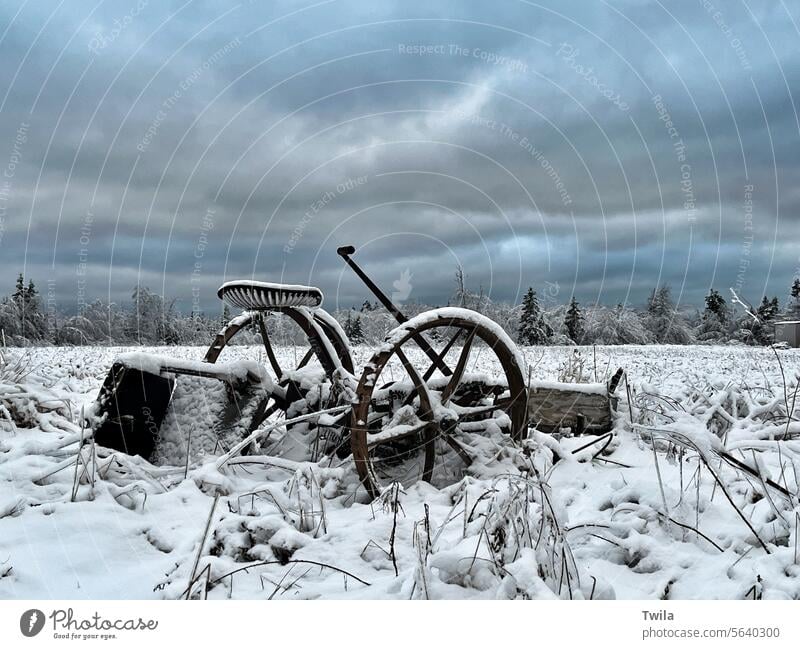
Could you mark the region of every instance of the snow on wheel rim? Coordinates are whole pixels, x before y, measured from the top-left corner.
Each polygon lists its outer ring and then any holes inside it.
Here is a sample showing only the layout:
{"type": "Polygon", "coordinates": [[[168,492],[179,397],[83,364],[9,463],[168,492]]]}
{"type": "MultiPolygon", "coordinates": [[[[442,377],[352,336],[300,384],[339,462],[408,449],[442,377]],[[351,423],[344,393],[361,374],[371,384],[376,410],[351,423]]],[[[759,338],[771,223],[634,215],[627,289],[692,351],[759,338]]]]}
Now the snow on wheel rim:
{"type": "MultiPolygon", "coordinates": [[[[450,398],[465,376],[466,357],[470,354],[473,337],[488,347],[499,362],[506,379],[508,396],[501,406],[495,393],[495,404],[486,407],[487,421],[492,420],[494,411],[503,411],[507,416],[511,437],[517,441],[527,432],[527,391],[524,379],[524,362],[515,344],[497,324],[488,318],[469,309],[446,307],[425,312],[409,320],[389,333],[384,342],[365,365],[358,387],[351,420],[351,446],[358,474],[369,495],[373,498],[380,494],[382,486],[372,458],[376,439],[382,443],[387,437],[391,442],[414,433],[426,436],[423,444],[425,465],[421,477],[426,480],[431,476],[433,457],[433,441],[441,436],[462,458],[469,455],[450,435],[460,422],[459,416],[437,400],[450,398]],[[377,379],[394,356],[401,361],[412,380],[423,415],[418,421],[416,431],[413,426],[393,428],[396,438],[385,431],[377,436],[370,431],[370,411],[377,388],[377,379]],[[436,394],[430,366],[423,380],[413,367],[408,367],[409,362],[402,350],[403,345],[432,329],[457,329],[457,332],[442,352],[434,352],[439,359],[430,358],[434,365],[443,364],[450,346],[463,333],[467,334],[455,372],[450,369],[450,380],[438,379],[448,384],[440,394],[436,394]],[[430,400],[431,412],[426,412],[430,400]]],[[[478,382],[487,386],[494,383],[482,377],[478,382]]],[[[487,395],[479,391],[479,399],[485,399],[487,395]]]]}

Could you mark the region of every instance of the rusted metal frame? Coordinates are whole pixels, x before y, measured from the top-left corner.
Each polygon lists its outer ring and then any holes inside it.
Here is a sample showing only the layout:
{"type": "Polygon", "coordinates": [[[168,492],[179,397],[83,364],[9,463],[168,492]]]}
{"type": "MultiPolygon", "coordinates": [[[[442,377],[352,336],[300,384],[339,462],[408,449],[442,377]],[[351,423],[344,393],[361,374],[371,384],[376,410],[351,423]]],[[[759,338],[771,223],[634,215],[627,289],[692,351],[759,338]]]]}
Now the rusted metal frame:
{"type": "MultiPolygon", "coordinates": [[[[433,418],[432,401],[431,393],[426,383],[402,350],[402,342],[395,347],[395,352],[415,386],[420,397],[420,403],[423,419],[427,416],[433,418]]],[[[429,481],[433,471],[435,459],[435,449],[434,444],[436,433],[444,439],[449,446],[455,450],[467,465],[471,464],[472,459],[458,442],[452,438],[451,432],[443,429],[437,425],[437,431],[430,438],[426,439],[425,462],[423,473],[423,480],[429,481]]]]}
{"type": "Polygon", "coordinates": [[[413,365],[402,350],[402,345],[397,345],[394,352],[403,365],[416,389],[420,399],[420,404],[423,417],[428,417],[432,419],[433,415],[432,400],[432,396],[427,385],[413,365]]]}
{"type": "MultiPolygon", "coordinates": [[[[384,368],[390,357],[394,354],[395,348],[374,354],[362,375],[356,390],[357,399],[351,412],[350,433],[350,442],[352,454],[359,477],[370,497],[374,499],[380,495],[381,484],[371,460],[370,446],[368,441],[369,427],[369,410],[374,383],[384,368]]],[[[428,457],[435,460],[435,454],[431,452],[430,446],[426,444],[426,465],[428,457]]],[[[431,422],[425,422],[420,430],[427,429],[431,422]]],[[[426,393],[422,392],[420,398],[422,403],[426,399],[426,393]]],[[[432,414],[428,397],[428,412],[432,414]]],[[[412,373],[416,371],[409,363],[412,373]]]]}
{"type": "Polygon", "coordinates": [[[339,359],[342,368],[351,374],[355,371],[350,350],[349,344],[341,329],[336,321],[328,312],[320,308],[313,310],[313,320],[320,326],[331,343],[339,359]]]}
{"type": "MultiPolygon", "coordinates": [[[[455,368],[448,383],[442,392],[440,397],[442,405],[446,405],[459,386],[464,373],[474,339],[478,328],[472,327],[468,334],[455,368]]],[[[457,423],[449,430],[441,429],[441,435],[448,444],[469,467],[474,459],[452,435],[452,431],[457,427],[457,423]]],[[[465,329],[459,328],[439,357],[444,357],[450,347],[465,329]]],[[[408,405],[409,399],[413,400],[413,392],[405,401],[404,405],[408,405]]],[[[435,367],[431,365],[429,369],[430,374],[435,367]]],[[[429,377],[428,371],[422,381],[429,377]]],[[[453,324],[441,324],[446,327],[453,324]]]]}
{"type": "MultiPolygon", "coordinates": [[[[310,349],[297,368],[303,368],[315,354],[328,375],[332,374],[336,367],[340,365],[352,372],[353,365],[348,346],[335,329],[326,323],[317,310],[310,319],[308,314],[296,308],[287,307],[282,309],[273,309],[289,317],[299,326],[309,341],[310,349]],[[320,342],[321,336],[326,336],[339,359],[339,363],[330,357],[327,346],[320,342]]],[[[265,345],[272,367],[279,379],[283,373],[271,347],[261,312],[246,312],[231,320],[216,336],[204,359],[205,362],[215,363],[223,349],[234,335],[252,323],[254,319],[258,320],[265,345]]],[[[262,421],[278,410],[286,410],[289,404],[285,390],[277,390],[278,386],[274,386],[272,397],[275,402],[262,414],[262,421]]],[[[192,373],[176,369],[170,371],[178,371],[184,373],[192,373]]]]}
{"type": "MultiPolygon", "coordinates": [[[[445,347],[438,354],[439,359],[443,361],[446,355],[455,343],[465,329],[458,328],[457,332],[452,337],[445,347]]],[[[436,363],[432,363],[428,368],[423,376],[423,381],[428,381],[431,377],[437,368],[436,363]]],[[[414,395],[413,390],[406,398],[403,403],[403,406],[410,405],[413,401],[414,395]]]]}
{"type": "Polygon", "coordinates": [[[434,467],[435,459],[435,435],[432,430],[433,425],[433,412],[431,395],[427,385],[405,354],[402,350],[402,343],[396,346],[395,352],[412,380],[419,395],[421,411],[421,417],[430,423],[423,430],[425,439],[424,446],[424,459],[422,479],[426,481],[430,481],[434,467]]]}
{"type": "MultiPolygon", "coordinates": [[[[431,408],[431,396],[430,391],[424,378],[420,376],[416,369],[403,352],[402,343],[396,347],[396,354],[412,380],[420,397],[420,404],[423,409],[423,417],[431,408]]],[[[474,326],[467,338],[464,349],[459,359],[459,364],[446,388],[450,388],[450,392],[441,399],[445,404],[460,382],[476,331],[474,326]]],[[[439,433],[450,447],[456,452],[467,465],[471,464],[473,459],[458,441],[453,438],[451,432],[456,427],[457,422],[448,430],[440,428],[439,433]]],[[[406,431],[396,436],[378,443],[384,443],[397,440],[416,433],[431,425],[426,423],[416,428],[406,431]]],[[[404,405],[410,400],[413,401],[414,393],[412,392],[406,399],[404,405]]],[[[451,340],[451,345],[460,334],[460,330],[451,340]]],[[[423,475],[423,479],[429,479],[426,470],[423,475]]],[[[441,326],[451,326],[449,325],[437,325],[441,326]]],[[[374,447],[375,443],[369,446],[374,447]]],[[[428,456],[426,451],[426,461],[428,456]]]]}
{"type": "MultiPolygon", "coordinates": [[[[380,482],[375,474],[371,462],[367,438],[368,430],[368,418],[371,389],[371,382],[377,378],[377,372],[373,364],[366,366],[356,390],[357,399],[351,411],[350,436],[350,445],[356,469],[360,479],[370,497],[374,499],[380,495],[380,482]]],[[[376,360],[374,355],[372,361],[376,360]]]]}
{"type": "MultiPolygon", "coordinates": [[[[470,320],[455,318],[428,322],[419,329],[409,333],[395,344],[394,348],[374,355],[368,366],[369,370],[363,373],[357,389],[358,399],[353,408],[351,423],[351,448],[360,478],[371,497],[377,497],[380,493],[380,482],[375,474],[371,461],[367,437],[368,432],[367,423],[369,417],[370,399],[377,378],[396,348],[400,347],[416,333],[443,326],[456,326],[468,330],[477,328],[483,341],[491,347],[500,361],[507,380],[509,396],[498,400],[495,404],[465,414],[461,419],[468,420],[475,416],[484,412],[500,409],[509,414],[512,422],[512,437],[518,441],[526,431],[527,417],[527,391],[521,367],[517,366],[516,359],[512,349],[505,346],[500,338],[494,335],[491,329],[484,328],[470,320]]],[[[413,374],[419,375],[414,367],[410,373],[413,381],[413,374]]]]}
{"type": "Polygon", "coordinates": [[[477,332],[477,328],[473,328],[467,336],[456,366],[450,379],[441,394],[441,402],[444,406],[449,400],[459,385],[463,376],[472,346],[477,332]]]}
{"type": "Polygon", "coordinates": [[[298,365],[296,369],[301,369],[306,366],[311,359],[314,355],[314,350],[310,348],[303,357],[298,365]]]}
{"type": "Polygon", "coordinates": [[[471,465],[474,459],[459,441],[455,439],[451,432],[442,431],[442,436],[446,443],[456,452],[467,467],[471,465]]]}
{"type": "MultiPolygon", "coordinates": [[[[386,438],[378,440],[368,440],[368,448],[371,450],[383,444],[395,442],[417,434],[430,427],[430,422],[426,421],[418,425],[408,428],[408,429],[386,438]]],[[[459,442],[453,438],[449,432],[443,432],[442,436],[448,444],[460,457],[464,463],[468,466],[473,462],[473,458],[459,442]]]]}
{"type": "Polygon", "coordinates": [[[428,421],[424,421],[417,425],[409,427],[408,429],[386,438],[377,440],[376,439],[368,440],[367,445],[370,450],[382,444],[398,441],[407,437],[415,435],[423,431],[423,430],[432,424],[428,421]]]}
{"type": "MultiPolygon", "coordinates": [[[[473,327],[468,334],[455,368],[451,377],[440,396],[441,404],[446,405],[450,398],[454,393],[458,387],[463,376],[473,342],[477,332],[477,327],[473,327]]],[[[452,433],[458,426],[458,421],[457,419],[449,429],[440,426],[441,435],[449,446],[455,451],[467,466],[471,465],[473,458],[461,444],[453,437],[452,433]]],[[[453,337],[450,342],[455,341],[462,330],[460,329],[453,337]]]]}
{"type": "Polygon", "coordinates": [[[355,247],[351,246],[338,247],[337,252],[371,291],[400,324],[404,324],[408,319],[391,301],[381,290],[350,257],[355,251],[355,247]]]}
{"type": "MultiPolygon", "coordinates": [[[[444,348],[438,353],[438,357],[443,361],[447,354],[460,336],[464,330],[459,328],[444,348]]],[[[437,363],[432,363],[423,375],[423,379],[427,381],[433,374],[437,368],[437,363]]]]}
{"type": "MultiPolygon", "coordinates": [[[[288,316],[301,328],[309,341],[313,353],[317,355],[326,373],[331,374],[339,364],[349,372],[353,373],[353,365],[348,346],[335,329],[327,323],[321,313],[321,309],[315,311],[310,318],[314,323],[309,323],[309,315],[305,312],[293,307],[271,310],[288,316]],[[326,346],[320,343],[318,338],[324,335],[330,342],[332,347],[338,358],[339,363],[330,357],[326,346]]],[[[263,315],[259,312],[247,312],[232,319],[216,336],[214,341],[204,357],[204,362],[215,363],[221,352],[235,334],[252,323],[253,319],[262,319],[263,315]]],[[[277,372],[273,363],[273,370],[277,372]]]]}
{"type": "MultiPolygon", "coordinates": [[[[350,255],[355,252],[354,246],[345,246],[337,249],[337,252],[378,299],[400,324],[405,324],[409,319],[391,301],[381,290],[352,259],[350,255]]],[[[430,345],[427,340],[418,333],[414,332],[412,335],[412,339],[429,358],[439,370],[448,377],[451,373],[449,368],[430,345]]]]}
{"type": "MultiPolygon", "coordinates": [[[[353,363],[348,344],[341,336],[338,329],[326,320],[334,320],[329,314],[321,309],[311,310],[305,307],[281,309],[304,331],[310,345],[310,352],[316,355],[329,378],[340,368],[351,374],[353,373],[353,363]],[[326,345],[326,341],[331,345],[326,345]]],[[[350,412],[342,412],[329,427],[343,425],[350,416],[350,412]]],[[[303,368],[304,364],[302,360],[297,369],[303,368]]]]}
{"type": "Polygon", "coordinates": [[[423,418],[431,416],[431,422],[422,429],[426,434],[425,449],[425,462],[423,472],[423,480],[430,481],[435,463],[435,449],[434,445],[436,432],[455,450],[467,465],[471,464],[472,459],[458,442],[452,438],[451,434],[433,422],[432,396],[426,383],[402,350],[402,343],[396,347],[395,352],[409,375],[419,394],[423,418]],[[436,425],[439,430],[431,434],[431,428],[436,425]]]}
{"type": "Polygon", "coordinates": [[[253,313],[246,313],[232,319],[225,325],[221,331],[217,333],[203,360],[209,363],[215,363],[220,354],[231,338],[239,332],[243,328],[249,325],[252,321],[253,313]]]}
{"type": "Polygon", "coordinates": [[[342,367],[348,362],[352,365],[348,349],[338,337],[335,332],[309,310],[303,307],[281,309],[280,311],[290,317],[304,332],[314,353],[328,376],[332,375],[338,367],[342,367]],[[330,342],[330,348],[325,342],[330,342]]]}
{"type": "Polygon", "coordinates": [[[519,442],[527,432],[528,412],[528,392],[523,373],[523,368],[518,366],[512,349],[508,348],[492,331],[488,331],[486,336],[481,337],[483,341],[489,345],[491,349],[500,361],[507,379],[509,391],[509,409],[511,413],[511,437],[515,442],[519,442]],[[512,366],[517,366],[518,372],[512,372],[512,366]]]}
{"type": "MultiPolygon", "coordinates": [[[[502,408],[498,406],[494,409],[502,409],[509,413],[512,425],[511,436],[515,441],[519,442],[527,431],[528,392],[523,375],[523,368],[517,366],[516,359],[512,348],[508,348],[498,336],[489,328],[482,330],[481,340],[489,346],[500,362],[507,380],[509,391],[508,405],[502,408]]],[[[473,327],[477,329],[477,325],[466,322],[460,325],[466,328],[473,327]]]]}
{"type": "Polygon", "coordinates": [[[263,314],[259,313],[256,318],[261,337],[270,363],[277,379],[280,380],[283,375],[283,371],[278,361],[271,344],[264,320],[263,314]]]}

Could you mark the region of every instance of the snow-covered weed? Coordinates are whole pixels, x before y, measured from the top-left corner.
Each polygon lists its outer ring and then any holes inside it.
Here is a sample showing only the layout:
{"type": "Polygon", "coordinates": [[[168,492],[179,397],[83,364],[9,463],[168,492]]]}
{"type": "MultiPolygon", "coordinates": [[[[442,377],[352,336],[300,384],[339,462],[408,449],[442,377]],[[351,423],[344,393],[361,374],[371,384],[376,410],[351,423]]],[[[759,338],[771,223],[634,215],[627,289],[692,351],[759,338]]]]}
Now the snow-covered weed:
{"type": "Polygon", "coordinates": [[[592,381],[592,376],[588,367],[587,360],[578,348],[573,348],[566,353],[566,357],[562,363],[558,366],[558,381],[565,383],[586,383],[592,381]]]}

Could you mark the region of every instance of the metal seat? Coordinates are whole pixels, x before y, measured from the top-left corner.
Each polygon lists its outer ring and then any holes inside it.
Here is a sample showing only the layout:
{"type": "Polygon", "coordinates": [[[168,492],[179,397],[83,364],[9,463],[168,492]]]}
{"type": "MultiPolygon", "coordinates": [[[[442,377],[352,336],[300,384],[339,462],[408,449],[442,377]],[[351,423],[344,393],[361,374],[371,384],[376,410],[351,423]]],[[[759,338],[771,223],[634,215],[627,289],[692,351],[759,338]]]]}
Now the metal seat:
{"type": "Polygon", "coordinates": [[[224,284],[218,289],[218,296],[230,304],[248,311],[261,311],[295,307],[307,307],[314,308],[320,306],[323,300],[323,294],[321,290],[315,287],[299,285],[291,285],[245,280],[235,280],[224,284]]]}

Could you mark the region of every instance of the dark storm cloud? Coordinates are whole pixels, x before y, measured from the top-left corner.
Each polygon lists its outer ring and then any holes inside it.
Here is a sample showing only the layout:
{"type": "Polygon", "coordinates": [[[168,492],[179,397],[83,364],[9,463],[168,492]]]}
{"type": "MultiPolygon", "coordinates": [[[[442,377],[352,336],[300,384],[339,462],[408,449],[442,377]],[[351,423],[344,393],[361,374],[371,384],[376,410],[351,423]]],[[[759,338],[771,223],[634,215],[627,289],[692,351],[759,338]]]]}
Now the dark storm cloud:
{"type": "Polygon", "coordinates": [[[388,289],[406,268],[413,274],[411,299],[444,302],[452,291],[455,266],[465,267],[470,284],[500,299],[516,299],[527,285],[592,302],[642,301],[656,282],[669,282],[686,302],[699,303],[709,286],[737,288],[754,300],[765,290],[782,295],[800,264],[791,242],[798,236],[798,85],[797,18],[785,4],[695,2],[444,3],[245,3],[236,7],[194,2],[155,3],[129,0],[92,5],[54,2],[2,9],[0,142],[0,191],[0,243],[5,293],[19,270],[49,286],[66,309],[84,295],[126,299],[136,282],[188,301],[193,287],[211,309],[217,284],[236,275],[320,284],[338,304],[361,303],[366,291],[342,267],[335,246],[354,243],[365,266],[388,289]]]}

